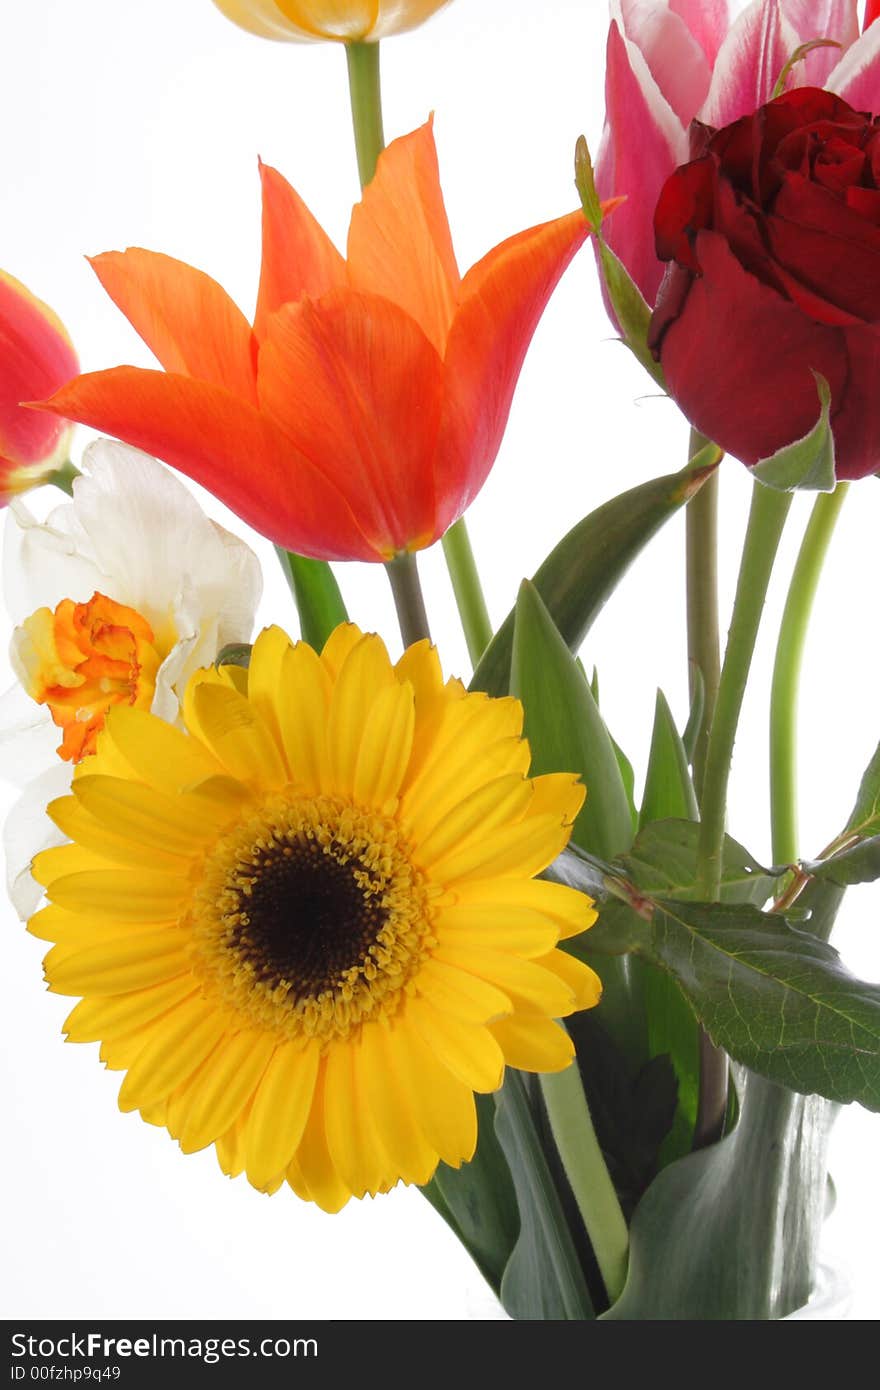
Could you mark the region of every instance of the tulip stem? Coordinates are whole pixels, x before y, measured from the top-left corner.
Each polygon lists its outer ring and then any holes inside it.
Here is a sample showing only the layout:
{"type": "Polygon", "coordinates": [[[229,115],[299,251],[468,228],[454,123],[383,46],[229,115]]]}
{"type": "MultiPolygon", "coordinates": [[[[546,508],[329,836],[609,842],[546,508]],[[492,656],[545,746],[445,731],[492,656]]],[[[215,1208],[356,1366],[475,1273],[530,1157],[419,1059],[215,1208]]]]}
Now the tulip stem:
{"type": "MultiPolygon", "coordinates": [[[[709,733],[715,708],[720,674],[717,561],[717,532],[719,477],[717,469],[688,503],[686,511],[686,554],[687,628],[690,696],[693,703],[702,684],[704,700],[702,714],[693,752],[693,778],[698,801],[702,792],[709,733]]],[[[693,428],[690,437],[689,457],[693,460],[709,442],[693,428]]]]}
{"type": "MultiPolygon", "coordinates": [[[[756,481],[754,490],[714,714],[709,734],[701,799],[701,820],[697,862],[697,884],[702,901],[718,902],[721,887],[727,794],[734,742],[772,568],[791,501],[791,494],[778,492],[756,481]]],[[[701,1029],[699,1090],[693,1145],[698,1149],[722,1137],[727,1107],[727,1058],[701,1029]]]]}
{"type": "Polygon", "coordinates": [[[598,1264],[610,1305],[615,1303],[622,1293],[627,1274],[629,1242],[628,1227],[598,1141],[576,1061],[559,1073],[542,1074],[539,1078],[542,1094],[554,1140],[598,1264]]]}
{"type": "Polygon", "coordinates": [[[816,499],[795,566],[781,622],[772,682],[770,708],[770,775],[772,855],[776,864],[794,864],[798,853],[797,816],[797,699],[806,635],[823,564],[848,486],[843,481],[830,493],[820,493],[816,499]]]}
{"type": "Polygon", "coordinates": [[[379,43],[352,42],[346,45],[352,117],[359,175],[362,188],[368,184],[374,176],[378,158],[385,146],[381,97],[379,43]]]}
{"type": "Polygon", "coordinates": [[[476,667],[494,634],[465,521],[462,516],[447,530],[442,539],[442,546],[472,665],[476,667]]]}
{"type": "Polygon", "coordinates": [[[756,480],[753,495],[715,711],[709,736],[702,802],[702,815],[697,864],[697,880],[703,901],[717,901],[720,893],[727,793],[733,748],[742,704],[771,573],[783,528],[791,503],[791,494],[776,491],[756,480]]]}
{"type": "Polygon", "coordinates": [[[402,640],[405,647],[426,638],[430,641],[430,633],[425,605],[418,572],[416,556],[414,552],[401,551],[384,565],[388,574],[398,618],[402,640]]]}

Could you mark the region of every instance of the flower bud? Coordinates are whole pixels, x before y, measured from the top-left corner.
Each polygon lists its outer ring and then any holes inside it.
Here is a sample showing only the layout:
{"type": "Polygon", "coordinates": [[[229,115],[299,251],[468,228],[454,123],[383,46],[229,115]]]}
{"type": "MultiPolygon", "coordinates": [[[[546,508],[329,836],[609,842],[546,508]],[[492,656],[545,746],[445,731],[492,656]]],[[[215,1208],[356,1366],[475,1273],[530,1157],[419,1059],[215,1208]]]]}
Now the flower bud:
{"type": "Polygon", "coordinates": [[[449,0],[213,0],[221,12],[242,28],[265,38],[297,42],[331,41],[344,42],[375,42],[416,27],[445,5],[449,0]]]}
{"type": "Polygon", "coordinates": [[[43,399],[76,375],[79,369],[77,357],[67,333],[57,316],[14,277],[0,270],[0,507],[14,494],[35,486],[66,460],[71,427],[68,421],[22,407],[21,402],[43,399]]]}

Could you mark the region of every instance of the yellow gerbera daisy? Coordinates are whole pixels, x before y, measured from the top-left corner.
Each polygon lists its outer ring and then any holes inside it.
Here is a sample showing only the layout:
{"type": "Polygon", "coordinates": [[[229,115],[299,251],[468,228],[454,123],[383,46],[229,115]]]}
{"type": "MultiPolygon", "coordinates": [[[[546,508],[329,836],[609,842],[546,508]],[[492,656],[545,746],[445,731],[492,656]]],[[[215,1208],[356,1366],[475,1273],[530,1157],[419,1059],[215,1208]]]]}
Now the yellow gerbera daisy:
{"type": "Polygon", "coordinates": [[[286,1179],[295,1192],[334,1212],[353,1195],[386,1191],[399,1180],[425,1184],[441,1159],[455,1167],[472,1156],[477,1136],[473,1091],[491,1092],[501,1084],[505,1063],[535,1072],[563,1069],[573,1057],[568,1035],[554,1020],[597,1003],[601,989],[594,972],[555,946],[596,919],[589,899],[566,887],[532,879],[564,848],[585,790],[570,774],[530,778],[519,702],[467,693],[459,681],[443,682],[436,651],[423,641],[392,665],[382,641],[348,624],[335,629],[321,655],[273,627],[258,637],[248,671],[232,666],[196,674],[183,701],[187,734],[146,712],[122,706],[111,710],[93,756],[77,767],[72,794],[52,804],[50,814],[72,842],[38,855],[33,869],[51,902],[30,920],[31,932],[57,943],[44,961],[49,987],[59,993],[83,996],[64,1025],[71,1041],[101,1041],[106,1066],[127,1071],[118,1104],[167,1129],[187,1153],[215,1143],[222,1170],[272,1192],[286,1179]]]}

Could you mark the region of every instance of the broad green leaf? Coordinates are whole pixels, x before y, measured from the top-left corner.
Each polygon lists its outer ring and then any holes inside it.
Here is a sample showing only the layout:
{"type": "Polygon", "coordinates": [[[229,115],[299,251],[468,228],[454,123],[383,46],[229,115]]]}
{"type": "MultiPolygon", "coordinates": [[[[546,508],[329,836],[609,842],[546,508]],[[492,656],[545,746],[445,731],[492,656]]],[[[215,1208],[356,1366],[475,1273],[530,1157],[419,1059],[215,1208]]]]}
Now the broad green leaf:
{"type": "Polygon", "coordinates": [[[582,777],[588,794],[571,835],[574,843],[607,859],[627,849],[633,838],[630,807],[615,751],[590,689],[534,586],[525,580],[518,596],[512,652],[510,691],[522,701],[525,713],[524,734],[532,751],[531,775],[569,771],[582,777]]]}
{"type": "Polygon", "coordinates": [[[759,481],[775,490],[786,492],[800,489],[813,491],[832,492],[836,486],[834,441],[830,421],[831,392],[827,380],[820,374],[814,372],[820,404],[820,413],[816,425],[801,439],[783,447],[753,467],[752,472],[759,481]]]}
{"type": "MultiPolygon", "coordinates": [[[[563,639],[576,652],[597,615],[638,553],[667,520],[698,491],[714,469],[714,463],[707,467],[690,469],[649,481],[610,500],[582,520],[562,539],[536,572],[533,582],[563,639]]],[[[497,696],[508,694],[515,613],[514,609],[502,624],[477,666],[469,688],[497,696]]],[[[715,464],[720,455],[717,450],[713,456],[715,464]]]]}
{"type": "Polygon", "coordinates": [[[502,1276],[518,1236],[519,1222],[516,1195],[509,1169],[494,1130],[495,1106],[492,1096],[476,1096],[479,1125],[479,1142],[474,1158],[455,1170],[441,1162],[431,1182],[421,1190],[446,1220],[471,1256],[496,1294],[500,1291],[502,1276]]]}
{"type": "Polygon", "coordinates": [[[745,1071],[737,1075],[740,1106],[734,1131],[718,1143],[675,1161],[660,1173],[642,1199],[631,1222],[629,1278],[619,1301],[602,1317],[609,1320],[769,1320],[781,1317],[806,1303],[814,1284],[816,1243],[825,1208],[827,1138],[834,1107],[817,1097],[799,1095],[745,1071]]]}
{"type": "Polygon", "coordinates": [[[791,927],[780,915],[763,913],[748,904],[697,904],[667,901],[657,902],[653,920],[652,958],[672,972],[713,1041],[738,1061],[783,1086],[844,1103],[856,1100],[872,1111],[880,1109],[880,986],[868,984],[850,975],[831,946],[807,932],[791,927]]]}
{"type": "MultiPolygon", "coordinates": [[[[650,822],[641,829],[631,849],[619,858],[613,866],[634,882],[646,896],[672,898],[678,901],[699,901],[699,890],[696,885],[699,826],[695,821],[670,819],[650,822]]],[[[773,894],[778,876],[774,871],[762,868],[743,846],[729,836],[724,836],[721,902],[763,904],[773,894]]]]}
{"type": "Polygon", "coordinates": [[[333,570],[327,562],[301,557],[276,545],[276,552],[294,597],[299,615],[302,638],[320,653],[334,627],[349,620],[333,570]]]}
{"type": "Polygon", "coordinates": [[[696,821],[698,817],[698,806],[688,766],[687,754],[663,692],[658,690],[652,739],[640,816],[640,826],[649,822],[674,818],[684,821],[696,821]]]}
{"type": "Polygon", "coordinates": [[[880,878],[880,834],[861,841],[850,848],[842,851],[825,860],[804,864],[805,870],[819,880],[826,880],[841,887],[874,881],[880,878]]]}
{"type": "Polygon", "coordinates": [[[538,1320],[580,1320],[594,1318],[594,1311],[565,1216],[538,1136],[522,1075],[508,1068],[503,1088],[495,1094],[496,1113],[495,1129],[513,1178],[519,1207],[520,1231],[501,1280],[501,1302],[512,1318],[538,1320]]]}

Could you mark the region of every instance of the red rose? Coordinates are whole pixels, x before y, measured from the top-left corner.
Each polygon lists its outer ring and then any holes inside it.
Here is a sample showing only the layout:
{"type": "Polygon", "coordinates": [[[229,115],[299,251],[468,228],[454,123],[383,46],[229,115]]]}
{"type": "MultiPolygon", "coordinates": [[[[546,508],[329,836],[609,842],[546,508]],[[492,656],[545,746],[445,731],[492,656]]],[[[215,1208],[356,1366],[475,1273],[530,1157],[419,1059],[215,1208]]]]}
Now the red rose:
{"type": "Polygon", "coordinates": [[[675,171],[662,190],[655,214],[656,253],[670,263],[659,293],[650,331],[650,345],[663,368],[669,392],[701,432],[750,465],[808,433],[820,415],[815,373],[829,381],[837,477],[855,479],[880,470],[880,124],[828,91],[803,88],[791,91],[719,131],[706,130],[701,157],[675,171]]]}

